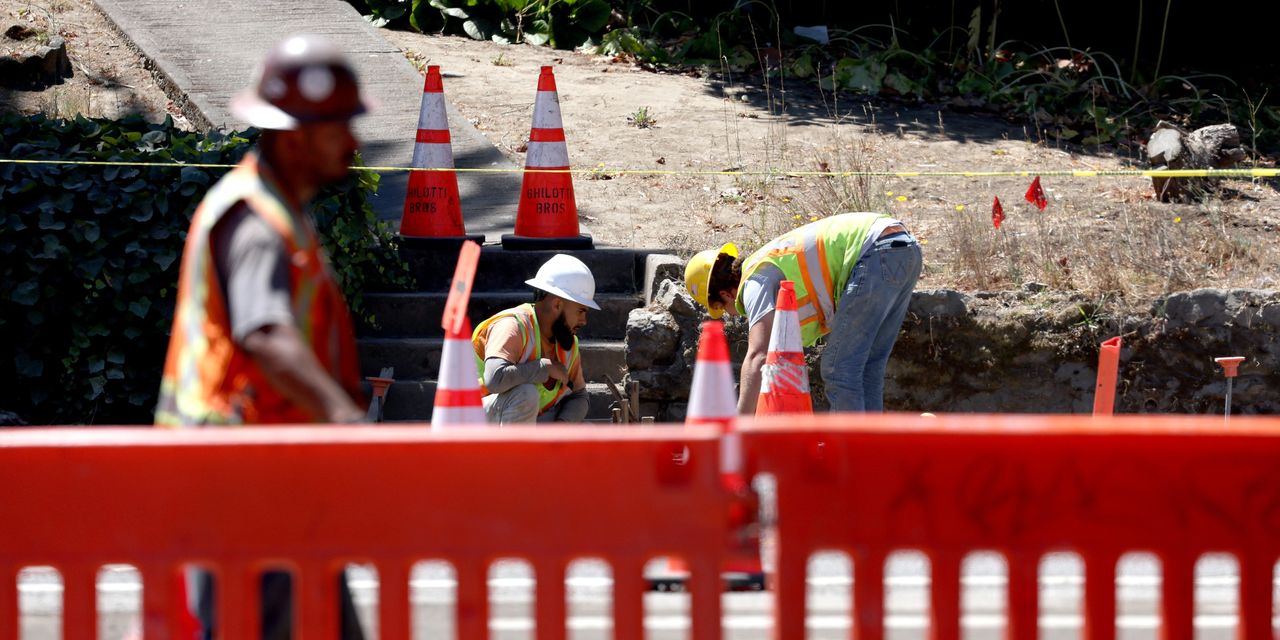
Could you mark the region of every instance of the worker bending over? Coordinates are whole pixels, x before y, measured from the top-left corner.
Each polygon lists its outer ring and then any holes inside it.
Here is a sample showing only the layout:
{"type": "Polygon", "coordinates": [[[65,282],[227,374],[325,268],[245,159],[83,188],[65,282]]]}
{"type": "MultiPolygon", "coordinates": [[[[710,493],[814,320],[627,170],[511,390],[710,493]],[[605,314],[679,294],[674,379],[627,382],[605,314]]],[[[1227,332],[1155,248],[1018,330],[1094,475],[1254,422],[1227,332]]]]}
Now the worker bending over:
{"type": "Polygon", "coordinates": [[[526,424],[538,421],[583,422],[588,411],[588,399],[576,333],[586,325],[587,308],[601,309],[594,300],[595,280],[587,266],[572,256],[557,254],[540,267],[535,277],[525,282],[535,289],[534,302],[502,311],[482,322],[474,331],[472,340],[482,377],[483,403],[489,422],[499,424],[526,424]]]}
{"type": "Polygon", "coordinates": [[[821,362],[821,372],[832,411],[882,411],[885,370],[923,264],[919,244],[901,222],[883,213],[857,212],[822,219],[786,233],[742,259],[733,243],[698,253],[686,264],[685,283],[693,298],[708,308],[711,318],[742,315],[749,319],[748,349],[740,374],[739,414],[754,414],[773,323],[777,293],[782,280],[794,281],[803,345],[811,346],[827,335],[821,362]]]}

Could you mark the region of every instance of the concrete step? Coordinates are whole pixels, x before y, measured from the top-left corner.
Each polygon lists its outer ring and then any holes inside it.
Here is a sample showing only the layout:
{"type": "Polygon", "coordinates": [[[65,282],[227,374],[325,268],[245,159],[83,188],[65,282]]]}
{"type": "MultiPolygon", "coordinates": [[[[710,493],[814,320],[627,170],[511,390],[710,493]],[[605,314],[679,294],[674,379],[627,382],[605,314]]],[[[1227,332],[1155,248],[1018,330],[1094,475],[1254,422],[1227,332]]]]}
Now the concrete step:
{"type": "MultiPolygon", "coordinates": [[[[409,293],[368,293],[363,296],[365,307],[377,317],[379,326],[375,328],[363,328],[360,335],[372,337],[438,337],[443,335],[440,324],[448,294],[431,292],[413,292],[409,293]]],[[[604,293],[595,295],[595,300],[601,307],[600,311],[589,311],[587,325],[578,332],[581,339],[610,339],[621,340],[625,335],[627,317],[630,311],[643,305],[639,295],[628,293],[604,293]]],[[[532,300],[532,292],[486,292],[478,291],[473,294],[468,306],[468,313],[474,326],[495,313],[532,300]]]]}
{"type": "MultiPolygon", "coordinates": [[[[541,265],[557,252],[549,251],[509,251],[496,247],[483,247],[472,292],[530,291],[524,282],[534,276],[541,265]]],[[[646,256],[653,251],[613,248],[598,248],[593,250],[561,251],[583,261],[591,270],[595,279],[597,293],[642,293],[646,256]]],[[[441,246],[408,238],[401,238],[401,256],[407,261],[419,291],[434,292],[447,292],[457,261],[458,248],[441,246]]]]}
{"type": "MultiPolygon", "coordinates": [[[[394,378],[401,380],[433,380],[438,374],[443,345],[443,338],[360,338],[358,342],[359,355],[362,366],[362,376],[376,376],[383,367],[394,367],[394,378]]],[[[580,350],[587,382],[602,382],[605,373],[617,381],[621,381],[625,363],[625,353],[623,340],[580,340],[580,350]]]]}
{"type": "MultiPolygon", "coordinates": [[[[430,422],[437,382],[430,380],[396,380],[389,389],[383,417],[384,421],[404,422],[409,421],[430,422]]],[[[591,421],[608,421],[611,417],[610,405],[615,401],[613,396],[604,383],[588,383],[589,406],[587,419],[591,421]]]]}

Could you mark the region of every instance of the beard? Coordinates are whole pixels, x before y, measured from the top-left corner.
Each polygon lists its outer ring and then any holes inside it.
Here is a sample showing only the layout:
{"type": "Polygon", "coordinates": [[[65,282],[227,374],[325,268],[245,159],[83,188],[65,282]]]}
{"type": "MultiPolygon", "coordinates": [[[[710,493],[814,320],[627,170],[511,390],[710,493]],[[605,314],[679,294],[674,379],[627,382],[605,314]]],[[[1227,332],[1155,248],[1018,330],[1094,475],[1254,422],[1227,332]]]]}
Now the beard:
{"type": "Polygon", "coordinates": [[[563,313],[552,323],[552,338],[560,348],[567,351],[572,348],[575,336],[571,327],[567,323],[563,313]]]}

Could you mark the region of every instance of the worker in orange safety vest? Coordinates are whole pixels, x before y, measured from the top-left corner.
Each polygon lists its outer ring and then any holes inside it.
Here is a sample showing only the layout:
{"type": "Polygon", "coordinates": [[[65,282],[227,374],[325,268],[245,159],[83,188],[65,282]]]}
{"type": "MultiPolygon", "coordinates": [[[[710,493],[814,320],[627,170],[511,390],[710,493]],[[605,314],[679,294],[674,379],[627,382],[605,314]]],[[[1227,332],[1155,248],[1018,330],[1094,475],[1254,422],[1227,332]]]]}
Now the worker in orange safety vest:
{"type": "Polygon", "coordinates": [[[498,313],[479,324],[473,333],[473,344],[481,377],[484,408],[491,424],[517,424],[543,421],[582,422],[588,411],[588,398],[576,333],[586,325],[587,309],[601,309],[594,300],[595,280],[587,266],[572,256],[558,253],[541,266],[534,278],[525,282],[535,289],[534,301],[498,313]]]}
{"type": "MultiPolygon", "coordinates": [[[[280,42],[266,56],[251,87],[231,100],[234,115],[263,130],[258,146],[208,191],[193,216],[182,258],[174,320],[155,420],[157,425],[170,428],[295,423],[353,423],[365,419],[354,335],[349,312],[306,206],[322,187],[346,179],[358,146],[349,121],[368,109],[351,65],[337,48],[317,36],[297,35],[280,42]]],[[[292,586],[288,574],[268,571],[262,579],[263,638],[291,636],[292,586]]],[[[191,572],[203,635],[214,637],[211,584],[206,572],[191,572]]],[[[340,577],[344,638],[362,638],[345,580],[340,577]]]]}

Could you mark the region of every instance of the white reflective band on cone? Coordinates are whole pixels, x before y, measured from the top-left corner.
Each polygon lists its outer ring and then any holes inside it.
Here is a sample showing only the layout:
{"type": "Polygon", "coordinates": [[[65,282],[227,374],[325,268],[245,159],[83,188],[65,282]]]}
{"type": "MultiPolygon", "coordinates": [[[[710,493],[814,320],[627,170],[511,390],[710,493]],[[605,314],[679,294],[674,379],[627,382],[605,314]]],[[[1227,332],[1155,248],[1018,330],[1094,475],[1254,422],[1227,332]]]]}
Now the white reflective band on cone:
{"type": "Polygon", "coordinates": [[[703,419],[732,420],[737,417],[737,406],[733,391],[733,380],[729,362],[709,362],[701,361],[696,364],[692,381],[690,396],[691,402],[687,417],[703,419]]]}
{"type": "Polygon", "coordinates": [[[442,94],[430,93],[424,96],[417,128],[423,129],[448,130],[446,108],[442,94]]]}
{"type": "Polygon", "coordinates": [[[461,428],[474,428],[487,426],[487,417],[482,407],[434,407],[432,411],[432,418],[431,423],[433,431],[446,427],[461,428]]]}
{"type": "Polygon", "coordinates": [[[533,128],[559,129],[563,128],[561,115],[558,100],[558,95],[554,92],[538,92],[536,97],[532,123],[533,128]]]}
{"type": "Polygon", "coordinates": [[[779,363],[771,365],[767,364],[762,366],[761,381],[761,393],[774,391],[808,393],[810,392],[807,370],[799,365],[791,363],[779,363]]]}
{"type": "Polygon", "coordinates": [[[721,436],[719,445],[720,453],[720,473],[725,474],[740,474],[743,469],[743,459],[741,434],[733,430],[729,430],[721,436]]]}
{"type": "Polygon", "coordinates": [[[569,167],[569,160],[566,142],[529,142],[526,159],[526,168],[565,168],[569,167]]]}
{"type": "Polygon", "coordinates": [[[450,145],[438,143],[415,143],[412,163],[414,168],[454,168],[454,164],[450,145]]]}
{"type": "Polygon", "coordinates": [[[461,362],[457,361],[470,356],[474,353],[470,341],[454,340],[448,340],[447,343],[462,343],[460,344],[447,344],[445,349],[449,351],[442,364],[438,382],[441,388],[452,390],[460,390],[479,389],[477,372],[474,364],[474,358],[470,358],[471,366],[465,366],[469,363],[465,361],[461,362]],[[458,350],[462,352],[463,358],[453,357],[458,350]]]}

